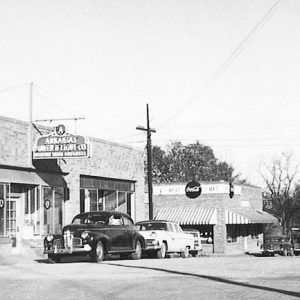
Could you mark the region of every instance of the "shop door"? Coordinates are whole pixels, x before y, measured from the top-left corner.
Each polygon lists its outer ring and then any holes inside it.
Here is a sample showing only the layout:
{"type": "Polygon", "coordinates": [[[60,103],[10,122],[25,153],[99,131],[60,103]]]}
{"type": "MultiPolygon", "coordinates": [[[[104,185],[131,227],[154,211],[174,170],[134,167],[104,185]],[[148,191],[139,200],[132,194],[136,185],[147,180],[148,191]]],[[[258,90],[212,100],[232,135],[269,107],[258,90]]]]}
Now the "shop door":
{"type": "Polygon", "coordinates": [[[20,209],[21,203],[21,198],[19,197],[11,197],[7,199],[6,204],[6,226],[7,236],[9,236],[16,239],[17,246],[20,243],[21,239],[20,217],[21,215],[20,209]]]}

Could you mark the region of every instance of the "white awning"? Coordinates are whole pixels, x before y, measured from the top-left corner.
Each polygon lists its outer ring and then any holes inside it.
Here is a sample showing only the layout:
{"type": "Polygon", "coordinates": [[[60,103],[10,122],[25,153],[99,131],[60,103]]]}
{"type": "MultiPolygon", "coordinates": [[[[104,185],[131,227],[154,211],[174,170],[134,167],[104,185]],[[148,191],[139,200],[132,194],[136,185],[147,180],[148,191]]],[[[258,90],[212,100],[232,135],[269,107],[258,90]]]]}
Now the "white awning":
{"type": "Polygon", "coordinates": [[[154,218],[157,220],[164,220],[177,222],[181,225],[212,225],[217,223],[217,212],[215,208],[201,208],[187,209],[181,208],[183,209],[167,209],[159,210],[154,218]]]}
{"type": "Polygon", "coordinates": [[[225,223],[228,224],[265,224],[278,223],[278,219],[272,215],[264,211],[258,210],[251,208],[231,208],[226,210],[225,211],[225,223]]]}

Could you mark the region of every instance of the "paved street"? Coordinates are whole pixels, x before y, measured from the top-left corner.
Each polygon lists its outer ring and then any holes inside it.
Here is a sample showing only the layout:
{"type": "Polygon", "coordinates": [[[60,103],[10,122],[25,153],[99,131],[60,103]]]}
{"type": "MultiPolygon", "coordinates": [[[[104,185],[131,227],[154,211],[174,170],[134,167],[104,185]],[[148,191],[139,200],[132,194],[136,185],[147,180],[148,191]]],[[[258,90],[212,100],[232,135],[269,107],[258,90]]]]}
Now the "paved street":
{"type": "Polygon", "coordinates": [[[52,264],[46,259],[26,255],[25,257],[15,255],[5,259],[0,256],[0,281],[1,299],[83,299],[134,299],[270,299],[291,299],[300,298],[300,257],[257,257],[249,255],[221,257],[215,256],[183,259],[179,258],[171,258],[162,260],[154,259],[144,259],[137,261],[112,258],[98,264],[90,263],[86,258],[68,259],[59,264],[52,264]]]}

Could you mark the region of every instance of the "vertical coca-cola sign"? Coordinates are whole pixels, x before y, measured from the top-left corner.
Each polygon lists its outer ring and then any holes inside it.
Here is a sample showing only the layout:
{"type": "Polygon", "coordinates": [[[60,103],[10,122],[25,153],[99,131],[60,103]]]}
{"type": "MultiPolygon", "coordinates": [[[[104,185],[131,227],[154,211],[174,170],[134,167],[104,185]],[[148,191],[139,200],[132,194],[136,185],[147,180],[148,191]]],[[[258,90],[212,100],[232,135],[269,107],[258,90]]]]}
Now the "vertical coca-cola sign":
{"type": "Polygon", "coordinates": [[[192,181],[186,184],[185,190],[186,196],[193,199],[198,197],[199,196],[200,196],[202,190],[200,182],[192,181]]]}

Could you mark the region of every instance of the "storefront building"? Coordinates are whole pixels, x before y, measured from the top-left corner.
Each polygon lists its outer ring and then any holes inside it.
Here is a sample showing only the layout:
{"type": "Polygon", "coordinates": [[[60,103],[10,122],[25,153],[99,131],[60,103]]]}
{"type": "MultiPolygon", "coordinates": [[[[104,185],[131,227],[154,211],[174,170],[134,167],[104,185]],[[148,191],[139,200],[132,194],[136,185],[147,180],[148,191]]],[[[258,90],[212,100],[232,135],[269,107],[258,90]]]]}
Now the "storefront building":
{"type": "MultiPolygon", "coordinates": [[[[203,248],[204,252],[226,254],[241,253],[259,251],[260,247],[263,242],[263,233],[264,225],[279,222],[276,218],[262,210],[262,189],[258,187],[247,185],[236,185],[231,188],[231,197],[229,196],[230,186],[228,182],[208,182],[200,183],[200,195],[194,198],[189,198],[186,194],[186,189],[187,183],[179,184],[155,184],[153,187],[153,215],[155,219],[174,221],[179,222],[183,228],[193,228],[199,230],[201,235],[203,248]]],[[[145,210],[149,204],[146,202],[145,210]]]]}
{"type": "Polygon", "coordinates": [[[0,241],[6,239],[12,239],[20,246],[22,241],[29,239],[40,239],[48,233],[59,233],[64,225],[71,222],[72,218],[78,213],[86,211],[109,210],[117,210],[127,213],[136,221],[141,220],[144,215],[143,209],[144,187],[143,153],[130,147],[94,138],[86,139],[80,136],[67,133],[63,126],[53,128],[35,125],[5,117],[0,117],[0,235],[0,241]],[[62,128],[63,132],[55,131],[62,128]]]}

